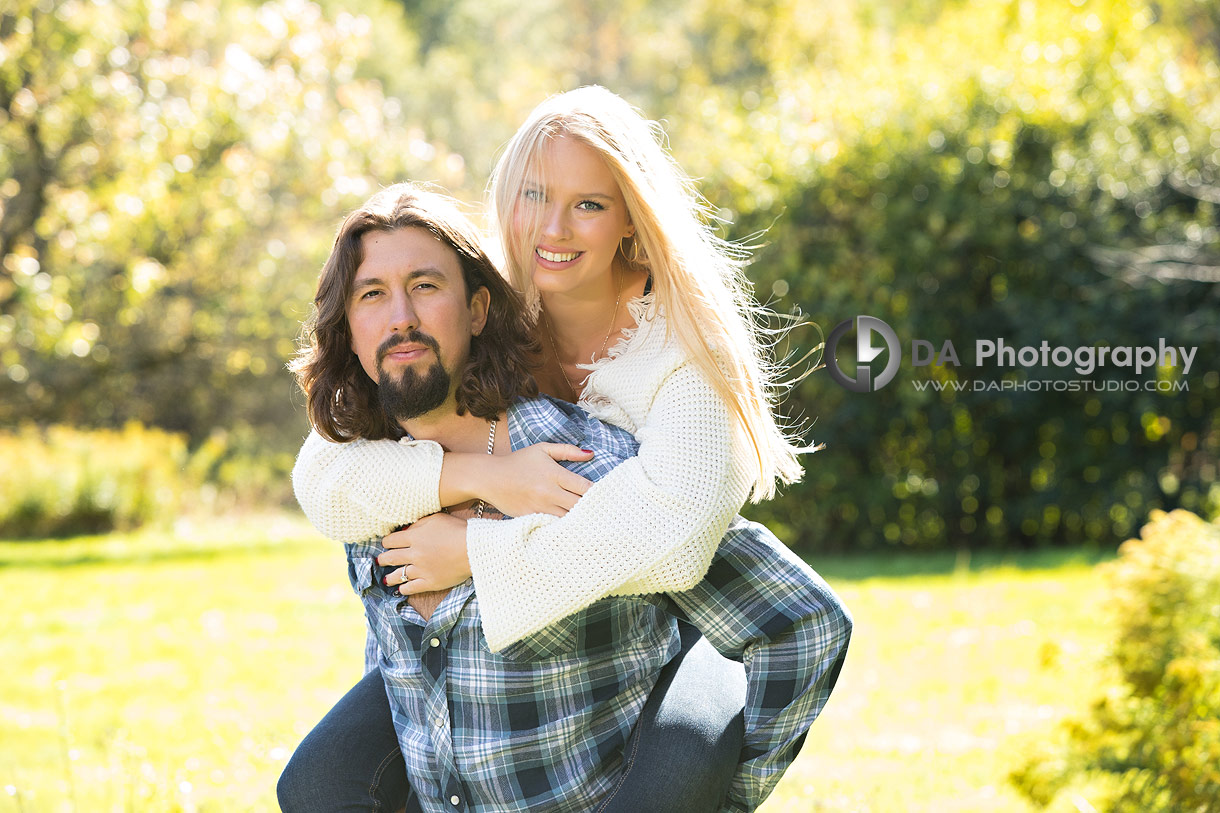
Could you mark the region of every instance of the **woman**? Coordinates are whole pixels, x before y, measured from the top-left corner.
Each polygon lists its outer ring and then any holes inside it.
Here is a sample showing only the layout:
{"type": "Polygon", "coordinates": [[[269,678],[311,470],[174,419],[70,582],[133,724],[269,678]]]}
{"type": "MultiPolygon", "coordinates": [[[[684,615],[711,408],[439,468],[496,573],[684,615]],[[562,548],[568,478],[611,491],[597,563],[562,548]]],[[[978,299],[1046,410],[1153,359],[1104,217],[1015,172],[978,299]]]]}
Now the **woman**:
{"type": "Polygon", "coordinates": [[[386,535],[382,564],[398,566],[387,579],[405,594],[439,590],[474,576],[489,648],[499,650],[606,596],[687,590],[702,579],[722,535],[748,495],[760,501],[800,475],[796,445],[780,430],[770,408],[771,377],[735,252],[711,233],[690,184],[658,142],[658,132],[623,100],[602,88],[585,88],[551,98],[538,107],[511,140],[493,174],[493,205],[510,279],[534,309],[545,362],[537,377],[542,392],[578,402],[592,414],[637,435],[640,452],[592,487],[556,463],[590,453],[550,444],[507,455],[508,467],[490,469],[487,456],[447,454],[431,443],[356,442],[337,444],[311,434],[294,469],[294,486],[306,514],[325,535],[346,542],[386,535]],[[477,497],[516,519],[459,521],[435,512],[477,497]],[[389,457],[403,476],[393,482],[367,482],[360,474],[389,457]]]}

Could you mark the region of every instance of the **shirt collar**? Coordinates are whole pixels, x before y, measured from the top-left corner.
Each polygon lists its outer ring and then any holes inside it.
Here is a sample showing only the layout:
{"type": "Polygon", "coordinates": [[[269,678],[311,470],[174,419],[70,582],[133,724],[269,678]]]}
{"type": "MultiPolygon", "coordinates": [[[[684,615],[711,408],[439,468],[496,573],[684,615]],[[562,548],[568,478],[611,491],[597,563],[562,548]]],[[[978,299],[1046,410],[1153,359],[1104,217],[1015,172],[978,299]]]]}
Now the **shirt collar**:
{"type": "MultiPolygon", "coordinates": [[[[587,426],[588,416],[579,406],[544,395],[531,398],[519,397],[505,410],[511,447],[514,451],[540,442],[566,443],[581,446],[588,440],[587,426]]],[[[415,437],[405,432],[403,440],[414,441],[415,437]]]]}
{"type": "Polygon", "coordinates": [[[589,419],[586,413],[576,405],[543,395],[535,398],[519,398],[510,405],[507,411],[507,419],[511,448],[515,450],[541,442],[566,443],[588,449],[587,423],[589,419]]]}

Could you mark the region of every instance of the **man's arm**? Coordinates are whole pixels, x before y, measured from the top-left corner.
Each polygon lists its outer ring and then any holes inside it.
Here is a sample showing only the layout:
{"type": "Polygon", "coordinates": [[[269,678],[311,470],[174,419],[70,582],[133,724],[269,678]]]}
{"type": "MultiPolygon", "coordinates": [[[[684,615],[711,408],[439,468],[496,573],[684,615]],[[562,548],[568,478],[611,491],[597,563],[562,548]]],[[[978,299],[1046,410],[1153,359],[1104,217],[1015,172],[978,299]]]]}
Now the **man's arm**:
{"type": "Polygon", "coordinates": [[[826,703],[844,662],[853,620],[842,603],[819,576],[760,524],[737,521],[720,545],[706,578],[691,590],[667,595],[677,608],[724,656],[741,659],[746,669],[745,740],[738,771],[733,780],[724,811],[753,811],[763,802],[797,754],[808,729],[826,703]]]}

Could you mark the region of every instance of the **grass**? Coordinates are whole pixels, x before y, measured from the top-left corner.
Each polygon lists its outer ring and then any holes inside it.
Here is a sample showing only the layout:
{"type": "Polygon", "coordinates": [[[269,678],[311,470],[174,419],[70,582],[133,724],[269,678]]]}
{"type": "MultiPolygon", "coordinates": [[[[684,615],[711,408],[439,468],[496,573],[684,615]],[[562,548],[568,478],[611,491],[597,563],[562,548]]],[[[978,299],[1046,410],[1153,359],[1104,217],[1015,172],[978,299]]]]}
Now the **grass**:
{"type": "Polygon", "coordinates": [[[829,561],[822,568],[854,614],[855,629],[848,659],[836,690],[798,758],[762,811],[766,813],[821,811],[901,811],[905,813],[967,811],[1028,811],[1034,809],[1007,784],[1006,777],[1037,741],[1054,737],[1058,720],[1084,710],[1095,691],[1109,632],[1104,610],[1105,582],[1095,566],[1098,554],[1058,553],[1029,554],[1009,561],[994,561],[981,569],[942,573],[934,560],[906,559],[871,562],[890,575],[854,580],[835,580],[835,572],[861,572],[869,560],[829,561]]]}
{"type": "MultiPolygon", "coordinates": [[[[239,523],[75,540],[0,544],[0,784],[0,811],[275,811],[274,782],[296,743],[360,674],[363,638],[360,607],[346,585],[341,551],[290,519],[250,517],[239,523]]],[[[1004,780],[1031,744],[1052,735],[1059,717],[1082,710],[1094,688],[1108,628],[1099,609],[1105,589],[1092,556],[1045,554],[967,563],[959,558],[874,556],[814,562],[854,611],[857,629],[841,682],[800,756],[761,811],[1024,811],[1029,809],[1004,780]]]]}

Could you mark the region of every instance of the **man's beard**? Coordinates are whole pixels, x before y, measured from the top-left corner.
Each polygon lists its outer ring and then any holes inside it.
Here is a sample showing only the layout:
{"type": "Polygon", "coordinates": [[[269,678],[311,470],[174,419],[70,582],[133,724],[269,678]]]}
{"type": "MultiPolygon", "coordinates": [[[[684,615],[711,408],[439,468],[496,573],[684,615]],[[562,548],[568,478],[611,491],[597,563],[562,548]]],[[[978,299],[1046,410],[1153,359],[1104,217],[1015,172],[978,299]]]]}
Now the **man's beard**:
{"type": "Polygon", "coordinates": [[[389,339],[378,349],[379,397],[383,410],[389,419],[400,422],[421,416],[442,406],[449,395],[451,378],[440,362],[437,342],[430,337],[415,330],[405,335],[389,339]],[[405,367],[396,379],[381,366],[381,360],[396,347],[409,342],[422,344],[431,348],[437,358],[422,375],[410,367],[405,367]]]}

